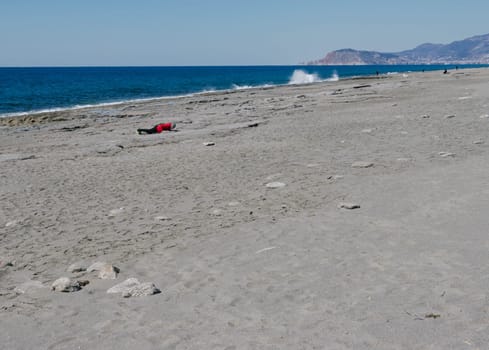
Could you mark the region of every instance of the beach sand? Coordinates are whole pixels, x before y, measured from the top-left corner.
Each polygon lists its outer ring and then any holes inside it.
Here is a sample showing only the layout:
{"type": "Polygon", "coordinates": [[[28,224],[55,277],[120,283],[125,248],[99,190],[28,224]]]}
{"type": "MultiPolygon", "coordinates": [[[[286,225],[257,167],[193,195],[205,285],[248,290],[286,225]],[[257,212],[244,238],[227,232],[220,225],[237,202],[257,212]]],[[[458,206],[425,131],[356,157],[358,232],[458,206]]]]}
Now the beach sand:
{"type": "Polygon", "coordinates": [[[489,347],[489,216],[489,70],[473,69],[450,72],[413,73],[303,85],[231,91],[5,119],[0,120],[0,340],[1,349],[479,349],[489,347]],[[128,278],[153,283],[162,293],[125,298],[120,294],[109,294],[105,291],[128,278]],[[96,272],[67,272],[67,267],[76,262],[85,267],[97,261],[109,262],[121,270],[115,279],[99,279],[96,272]],[[69,293],[50,291],[51,284],[61,276],[88,282],[80,291],[69,293]],[[178,131],[152,135],[137,135],[136,130],[161,122],[176,122],[178,131]]]}

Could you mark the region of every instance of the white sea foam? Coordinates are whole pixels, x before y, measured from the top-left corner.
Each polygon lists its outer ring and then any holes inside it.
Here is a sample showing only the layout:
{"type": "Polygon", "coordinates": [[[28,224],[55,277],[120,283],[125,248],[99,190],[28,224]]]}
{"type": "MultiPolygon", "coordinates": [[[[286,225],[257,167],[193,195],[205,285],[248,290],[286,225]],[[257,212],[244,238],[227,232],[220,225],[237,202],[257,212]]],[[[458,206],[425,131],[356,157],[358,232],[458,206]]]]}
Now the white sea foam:
{"type": "Polygon", "coordinates": [[[279,86],[277,85],[270,84],[256,85],[257,86],[249,85],[241,85],[233,84],[232,86],[232,90],[244,90],[248,89],[265,88],[275,86],[279,86]]]}
{"type": "Polygon", "coordinates": [[[125,100],[112,102],[107,102],[95,104],[78,105],[67,107],[59,107],[46,109],[34,110],[19,112],[0,114],[0,118],[14,117],[18,117],[28,115],[33,115],[47,113],[60,112],[83,109],[88,108],[95,108],[115,106],[131,103],[148,102],[160,100],[187,97],[203,94],[217,92],[217,90],[207,90],[207,89],[200,92],[174,96],[165,96],[148,98],[132,99],[125,100]]]}
{"type": "Polygon", "coordinates": [[[306,72],[302,70],[295,70],[292,75],[290,79],[289,84],[295,84],[293,85],[302,84],[308,84],[321,81],[321,80],[317,74],[309,74],[306,72]]]}
{"type": "Polygon", "coordinates": [[[331,77],[325,80],[328,81],[334,82],[339,81],[339,76],[337,72],[335,71],[334,71],[331,77]]]}
{"type": "Polygon", "coordinates": [[[241,90],[250,89],[254,87],[250,85],[241,85],[233,84],[232,87],[233,90],[241,90]]]}
{"type": "Polygon", "coordinates": [[[292,85],[307,84],[319,82],[328,81],[332,82],[339,81],[339,77],[337,72],[335,70],[333,73],[331,77],[327,79],[321,79],[316,73],[310,74],[302,70],[295,70],[292,75],[288,83],[292,85]]]}

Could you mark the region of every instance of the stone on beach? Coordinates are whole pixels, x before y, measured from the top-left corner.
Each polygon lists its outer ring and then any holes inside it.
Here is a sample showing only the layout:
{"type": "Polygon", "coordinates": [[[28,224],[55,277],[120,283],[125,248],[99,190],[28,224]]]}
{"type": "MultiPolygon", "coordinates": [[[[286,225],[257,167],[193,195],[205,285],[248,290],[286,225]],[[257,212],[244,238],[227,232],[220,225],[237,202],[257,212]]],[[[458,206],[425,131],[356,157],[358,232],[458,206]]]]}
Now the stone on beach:
{"type": "Polygon", "coordinates": [[[132,288],[127,292],[126,293],[122,293],[123,297],[129,297],[133,296],[137,297],[142,296],[148,296],[160,293],[161,291],[156,287],[154,283],[148,282],[144,282],[132,288]]]}
{"type": "Polygon", "coordinates": [[[81,290],[81,286],[79,282],[71,279],[67,277],[62,277],[53,282],[51,288],[53,291],[64,292],[75,292],[81,290]]]}
{"type": "Polygon", "coordinates": [[[14,265],[14,262],[10,259],[6,257],[1,257],[0,255],[0,269],[5,267],[9,267],[14,265]]]}
{"type": "Polygon", "coordinates": [[[279,182],[269,182],[271,183],[267,183],[266,186],[267,188],[274,189],[282,188],[286,186],[285,183],[279,182]]]}
{"type": "Polygon", "coordinates": [[[106,292],[110,294],[120,293],[123,297],[140,296],[147,296],[157,294],[161,292],[155,285],[155,284],[151,282],[147,282],[141,283],[135,278],[129,278],[123,282],[114,286],[106,292]]]}
{"type": "Polygon", "coordinates": [[[483,144],[484,144],[484,141],[482,140],[476,140],[472,142],[474,143],[472,144],[478,144],[476,145],[483,144]]]}
{"type": "Polygon", "coordinates": [[[360,205],[355,203],[343,202],[338,205],[338,207],[344,209],[348,209],[353,210],[351,209],[356,209],[360,208],[360,205]]]}
{"type": "Polygon", "coordinates": [[[99,272],[98,277],[102,279],[116,279],[117,275],[120,271],[119,268],[116,267],[108,263],[104,262],[95,262],[87,268],[86,272],[99,272]]]}
{"type": "Polygon", "coordinates": [[[221,216],[223,214],[223,210],[221,209],[214,209],[211,213],[212,215],[217,216],[221,216]]]}
{"type": "Polygon", "coordinates": [[[167,221],[171,220],[171,218],[166,216],[159,216],[155,217],[155,220],[158,221],[167,221]]]}
{"type": "Polygon", "coordinates": [[[374,164],[373,162],[363,161],[356,161],[358,162],[354,162],[351,166],[353,168],[369,168],[374,166],[374,164]]]}
{"type": "Polygon", "coordinates": [[[10,227],[15,226],[18,222],[18,220],[14,220],[7,222],[5,225],[5,227],[10,227]]]}
{"type": "Polygon", "coordinates": [[[119,269],[113,265],[107,264],[103,266],[99,271],[98,277],[101,279],[116,279],[119,272],[119,269]]]}
{"type": "Polygon", "coordinates": [[[121,214],[124,210],[124,209],[122,206],[121,208],[113,209],[109,211],[109,216],[115,216],[121,214]]]}
{"type": "Polygon", "coordinates": [[[446,115],[445,118],[448,119],[454,118],[457,116],[450,114],[452,115],[446,115]]]}
{"type": "Polygon", "coordinates": [[[216,144],[213,142],[204,142],[203,145],[206,146],[213,146],[216,144]]]}
{"type": "Polygon", "coordinates": [[[444,157],[454,157],[455,155],[454,153],[446,152],[439,152],[439,156],[444,157]]]}

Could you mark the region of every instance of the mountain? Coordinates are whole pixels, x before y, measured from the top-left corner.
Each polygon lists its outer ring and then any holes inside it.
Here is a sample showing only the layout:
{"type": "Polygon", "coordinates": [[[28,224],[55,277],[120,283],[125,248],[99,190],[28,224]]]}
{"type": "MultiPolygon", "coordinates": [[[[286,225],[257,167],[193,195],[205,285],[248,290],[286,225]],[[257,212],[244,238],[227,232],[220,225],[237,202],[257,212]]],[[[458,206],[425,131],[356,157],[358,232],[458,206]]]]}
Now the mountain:
{"type": "Polygon", "coordinates": [[[387,65],[410,64],[489,64],[489,34],[485,34],[446,44],[434,44],[428,43],[420,45],[413,49],[395,53],[386,53],[371,51],[362,51],[351,49],[343,49],[330,52],[324,58],[314,61],[308,62],[309,65],[387,65]]]}

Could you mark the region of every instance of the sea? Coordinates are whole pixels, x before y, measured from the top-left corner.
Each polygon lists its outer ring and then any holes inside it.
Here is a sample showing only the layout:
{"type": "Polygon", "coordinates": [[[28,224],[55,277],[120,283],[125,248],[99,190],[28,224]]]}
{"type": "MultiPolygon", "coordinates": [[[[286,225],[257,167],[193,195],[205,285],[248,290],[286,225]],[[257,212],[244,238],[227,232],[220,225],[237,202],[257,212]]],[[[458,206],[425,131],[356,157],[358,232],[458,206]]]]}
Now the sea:
{"type": "MultiPolygon", "coordinates": [[[[81,108],[92,106],[107,106],[127,102],[197,94],[214,91],[248,89],[252,88],[292,84],[307,84],[324,81],[334,82],[345,78],[381,74],[405,74],[409,72],[443,70],[454,70],[456,66],[444,65],[404,65],[372,66],[224,66],[192,67],[14,67],[0,67],[0,117],[4,117],[81,108]]],[[[457,69],[481,67],[488,67],[489,65],[460,65],[457,69]]]]}

